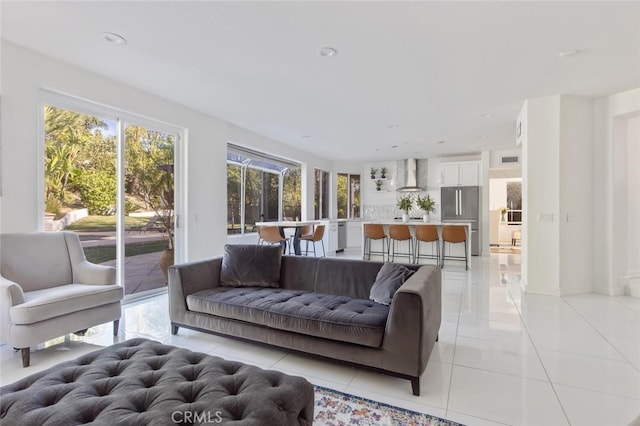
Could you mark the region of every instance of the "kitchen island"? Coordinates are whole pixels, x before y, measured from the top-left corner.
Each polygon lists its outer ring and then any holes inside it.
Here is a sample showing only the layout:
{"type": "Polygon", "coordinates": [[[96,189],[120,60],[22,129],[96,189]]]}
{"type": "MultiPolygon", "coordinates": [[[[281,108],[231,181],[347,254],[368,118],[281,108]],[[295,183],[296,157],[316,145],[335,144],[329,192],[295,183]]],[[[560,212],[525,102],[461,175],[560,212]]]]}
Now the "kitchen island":
{"type": "MultiPolygon", "coordinates": [[[[386,234],[388,235],[388,226],[396,224],[405,224],[409,226],[412,236],[415,236],[415,225],[436,225],[440,239],[439,244],[442,245],[442,229],[444,225],[464,226],[467,238],[466,241],[466,246],[467,264],[471,267],[470,257],[471,255],[471,226],[472,226],[471,222],[445,222],[437,221],[425,222],[422,220],[410,220],[406,223],[399,219],[389,219],[385,220],[362,221],[363,240],[361,253],[364,260],[364,226],[368,224],[381,224],[384,226],[386,234]]],[[[462,246],[458,244],[447,244],[447,252],[452,255],[464,257],[464,250],[462,246]]]]}

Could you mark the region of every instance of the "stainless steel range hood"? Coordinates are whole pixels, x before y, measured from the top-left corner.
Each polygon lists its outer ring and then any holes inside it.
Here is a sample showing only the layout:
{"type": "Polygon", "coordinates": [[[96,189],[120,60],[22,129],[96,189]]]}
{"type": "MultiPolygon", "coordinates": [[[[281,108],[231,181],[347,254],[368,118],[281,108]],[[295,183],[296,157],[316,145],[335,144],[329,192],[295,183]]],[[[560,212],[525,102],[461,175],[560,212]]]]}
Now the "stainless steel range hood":
{"type": "Polygon", "coordinates": [[[419,192],[424,190],[417,185],[417,159],[406,159],[405,164],[406,178],[404,186],[397,189],[398,192],[419,192]]]}

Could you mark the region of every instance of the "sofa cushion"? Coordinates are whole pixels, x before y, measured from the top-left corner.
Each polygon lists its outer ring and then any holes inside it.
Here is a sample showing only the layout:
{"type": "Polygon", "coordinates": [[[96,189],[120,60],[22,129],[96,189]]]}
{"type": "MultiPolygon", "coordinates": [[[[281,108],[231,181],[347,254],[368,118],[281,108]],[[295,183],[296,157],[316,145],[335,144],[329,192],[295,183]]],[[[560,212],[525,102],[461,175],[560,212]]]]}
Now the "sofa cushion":
{"type": "Polygon", "coordinates": [[[366,261],[351,259],[329,258],[325,257],[318,260],[316,276],[316,281],[314,291],[319,293],[340,295],[360,299],[368,299],[371,287],[383,263],[366,261]]]}
{"type": "Polygon", "coordinates": [[[65,285],[27,292],[24,293],[24,303],[14,306],[10,308],[10,316],[13,324],[31,324],[75,312],[120,301],[123,297],[123,288],[118,285],[102,285],[68,284],[65,285]]]}
{"type": "Polygon", "coordinates": [[[202,291],[187,296],[187,306],[189,310],[262,325],[278,329],[378,348],[382,343],[389,307],[367,300],[295,290],[266,288],[241,288],[220,287],[202,291]]]}
{"type": "Polygon", "coordinates": [[[220,275],[220,281],[223,286],[242,287],[250,286],[253,287],[278,287],[280,278],[281,250],[281,246],[239,245],[231,245],[227,244],[225,248],[220,275]]]}
{"type": "Polygon", "coordinates": [[[390,304],[395,293],[400,287],[414,272],[411,270],[400,264],[390,263],[385,263],[378,273],[370,292],[370,299],[378,303],[386,305],[390,304]]]}

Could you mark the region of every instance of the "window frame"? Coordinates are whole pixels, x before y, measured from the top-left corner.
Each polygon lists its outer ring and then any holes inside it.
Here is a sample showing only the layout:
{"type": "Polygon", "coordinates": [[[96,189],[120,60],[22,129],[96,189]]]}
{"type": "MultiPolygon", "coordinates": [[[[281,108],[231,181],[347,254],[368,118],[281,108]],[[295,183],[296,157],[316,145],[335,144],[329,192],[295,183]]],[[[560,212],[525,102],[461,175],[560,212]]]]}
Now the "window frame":
{"type": "MultiPolygon", "coordinates": [[[[249,169],[258,171],[262,173],[264,190],[264,172],[278,176],[278,211],[276,220],[282,220],[284,212],[284,174],[292,167],[300,168],[302,165],[276,156],[256,151],[236,145],[237,144],[227,143],[227,152],[241,156],[245,156],[245,160],[241,162],[227,158],[227,168],[230,165],[239,166],[241,171],[240,178],[240,219],[239,223],[240,229],[240,233],[229,233],[228,223],[228,207],[227,210],[227,236],[236,236],[251,234],[256,234],[254,230],[247,232],[246,185],[248,173],[249,169]],[[282,168],[279,170],[250,164],[254,161],[259,162],[270,162],[275,166],[282,168]]],[[[264,191],[261,194],[261,214],[264,214],[264,191]]]]}
{"type": "Polygon", "coordinates": [[[331,173],[320,168],[314,168],[314,220],[329,220],[331,203],[331,187],[330,189],[331,173]],[[326,188],[326,202],[324,196],[325,192],[326,188]],[[326,216],[322,216],[324,212],[326,212],[326,216]]]}

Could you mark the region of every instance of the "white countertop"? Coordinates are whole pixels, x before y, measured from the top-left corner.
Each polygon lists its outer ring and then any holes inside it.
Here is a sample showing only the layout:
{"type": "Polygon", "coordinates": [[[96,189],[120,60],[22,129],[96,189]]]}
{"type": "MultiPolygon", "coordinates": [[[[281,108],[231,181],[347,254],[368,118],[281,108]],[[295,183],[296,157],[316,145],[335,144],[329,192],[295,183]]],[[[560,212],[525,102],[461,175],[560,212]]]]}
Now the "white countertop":
{"type": "Polygon", "coordinates": [[[400,219],[380,219],[382,220],[362,221],[363,225],[366,224],[378,224],[387,225],[396,224],[419,225],[434,225],[439,226],[450,225],[467,226],[471,226],[471,222],[447,222],[435,221],[425,222],[422,220],[409,220],[408,222],[404,222],[400,219]]]}

